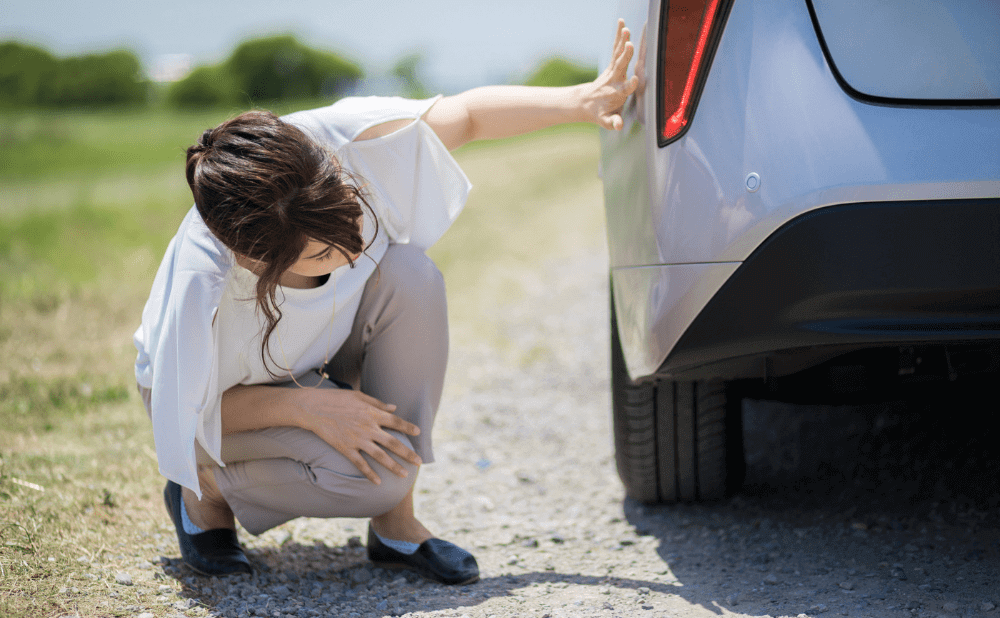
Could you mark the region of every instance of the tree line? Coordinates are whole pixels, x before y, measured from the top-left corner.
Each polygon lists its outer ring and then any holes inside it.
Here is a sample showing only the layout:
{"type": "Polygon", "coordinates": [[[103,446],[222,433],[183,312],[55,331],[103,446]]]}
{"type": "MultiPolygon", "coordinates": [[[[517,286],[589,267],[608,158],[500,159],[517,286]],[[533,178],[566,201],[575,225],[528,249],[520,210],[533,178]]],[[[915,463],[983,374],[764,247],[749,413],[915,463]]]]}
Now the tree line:
{"type": "MultiPolygon", "coordinates": [[[[278,101],[339,97],[351,91],[365,75],[358,63],[334,53],[309,47],[292,35],[280,35],[249,40],[238,45],[228,58],[217,64],[198,66],[183,79],[161,86],[155,85],[144,76],[141,63],[132,51],[121,49],[107,52],[60,58],[40,47],[16,41],[0,42],[0,108],[141,107],[162,99],[168,106],[176,108],[202,108],[224,106],[241,106],[278,101]]],[[[522,82],[531,85],[561,86],[589,81],[598,75],[596,69],[580,66],[557,56],[544,62],[522,82]]],[[[426,95],[427,91],[418,76],[421,57],[409,54],[392,69],[407,95],[426,95]]]]}

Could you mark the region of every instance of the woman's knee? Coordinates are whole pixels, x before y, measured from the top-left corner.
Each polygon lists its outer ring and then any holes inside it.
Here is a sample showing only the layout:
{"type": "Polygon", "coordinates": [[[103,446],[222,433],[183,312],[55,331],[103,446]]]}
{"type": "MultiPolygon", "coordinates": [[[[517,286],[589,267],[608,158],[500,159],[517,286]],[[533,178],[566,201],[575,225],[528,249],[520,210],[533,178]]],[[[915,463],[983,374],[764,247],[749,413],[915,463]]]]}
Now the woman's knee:
{"type": "MultiPolygon", "coordinates": [[[[406,472],[406,477],[400,477],[367,455],[362,455],[381,481],[377,485],[370,480],[352,463],[344,456],[331,448],[329,455],[311,463],[310,470],[316,486],[325,492],[336,497],[335,501],[348,500],[354,503],[349,510],[360,517],[379,515],[393,508],[411,491],[419,468],[391,454],[390,455],[406,472]]],[[[389,432],[402,442],[407,448],[411,448],[411,443],[406,435],[390,430],[389,432]]]]}
{"type": "Polygon", "coordinates": [[[387,512],[396,506],[412,491],[419,467],[405,462],[406,477],[400,477],[386,470],[379,473],[381,484],[373,487],[370,500],[371,510],[371,516],[380,515],[387,512]]]}
{"type": "Polygon", "coordinates": [[[358,471],[349,476],[326,469],[313,469],[312,474],[315,485],[329,497],[331,510],[326,516],[372,517],[387,512],[401,502],[412,489],[418,468],[411,464],[404,464],[407,473],[406,477],[400,477],[375,462],[372,466],[380,478],[380,484],[375,484],[358,471]]]}

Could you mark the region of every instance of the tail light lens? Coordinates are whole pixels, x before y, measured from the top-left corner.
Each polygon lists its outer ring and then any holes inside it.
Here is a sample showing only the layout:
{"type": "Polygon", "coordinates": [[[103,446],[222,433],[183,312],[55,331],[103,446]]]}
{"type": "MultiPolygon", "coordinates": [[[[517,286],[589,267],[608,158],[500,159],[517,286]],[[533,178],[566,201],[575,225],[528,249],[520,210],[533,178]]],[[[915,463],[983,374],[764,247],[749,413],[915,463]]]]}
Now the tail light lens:
{"type": "Polygon", "coordinates": [[[723,0],[664,0],[661,12],[659,61],[660,65],[660,84],[659,145],[663,146],[679,138],[690,123],[724,25],[731,1],[723,0]]]}

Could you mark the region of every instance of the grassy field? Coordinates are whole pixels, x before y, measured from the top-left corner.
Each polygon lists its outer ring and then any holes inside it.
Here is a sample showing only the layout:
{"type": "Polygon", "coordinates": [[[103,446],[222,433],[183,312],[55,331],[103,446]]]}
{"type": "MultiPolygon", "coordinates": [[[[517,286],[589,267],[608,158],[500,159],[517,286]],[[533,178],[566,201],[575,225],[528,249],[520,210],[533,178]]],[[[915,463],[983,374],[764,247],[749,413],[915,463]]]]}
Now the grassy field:
{"type": "MultiPolygon", "coordinates": [[[[96,113],[0,115],[0,616],[129,616],[163,585],[180,590],[182,581],[155,579],[149,556],[178,556],[176,542],[163,509],[149,423],[134,390],[132,337],[161,254],[191,202],[183,175],[183,149],[206,128],[232,115],[224,112],[189,115],[140,112],[126,114],[96,113]],[[129,587],[115,584],[115,572],[126,567],[149,575],[129,587]]],[[[592,127],[569,126],[503,142],[471,145],[455,154],[475,186],[463,217],[431,252],[446,276],[454,346],[481,341],[503,344],[488,318],[519,294],[526,275],[585,252],[603,250],[603,215],[597,171],[597,135],[592,127]]],[[[194,607],[187,615],[205,613],[194,607]]]]}

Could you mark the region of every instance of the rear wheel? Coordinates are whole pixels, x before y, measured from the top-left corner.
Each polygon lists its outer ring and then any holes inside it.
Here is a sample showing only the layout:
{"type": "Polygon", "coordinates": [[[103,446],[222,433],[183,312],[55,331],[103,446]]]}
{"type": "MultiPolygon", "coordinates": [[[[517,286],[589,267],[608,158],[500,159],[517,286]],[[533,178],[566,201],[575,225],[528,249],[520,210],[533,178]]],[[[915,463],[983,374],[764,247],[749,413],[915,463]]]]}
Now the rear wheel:
{"type": "Polygon", "coordinates": [[[611,342],[611,375],[616,458],[619,475],[630,497],[645,502],[688,502],[720,499],[741,486],[745,471],[742,442],[741,402],[732,385],[717,381],[682,381],[660,380],[634,382],[629,379],[621,349],[612,307],[611,342]]]}

